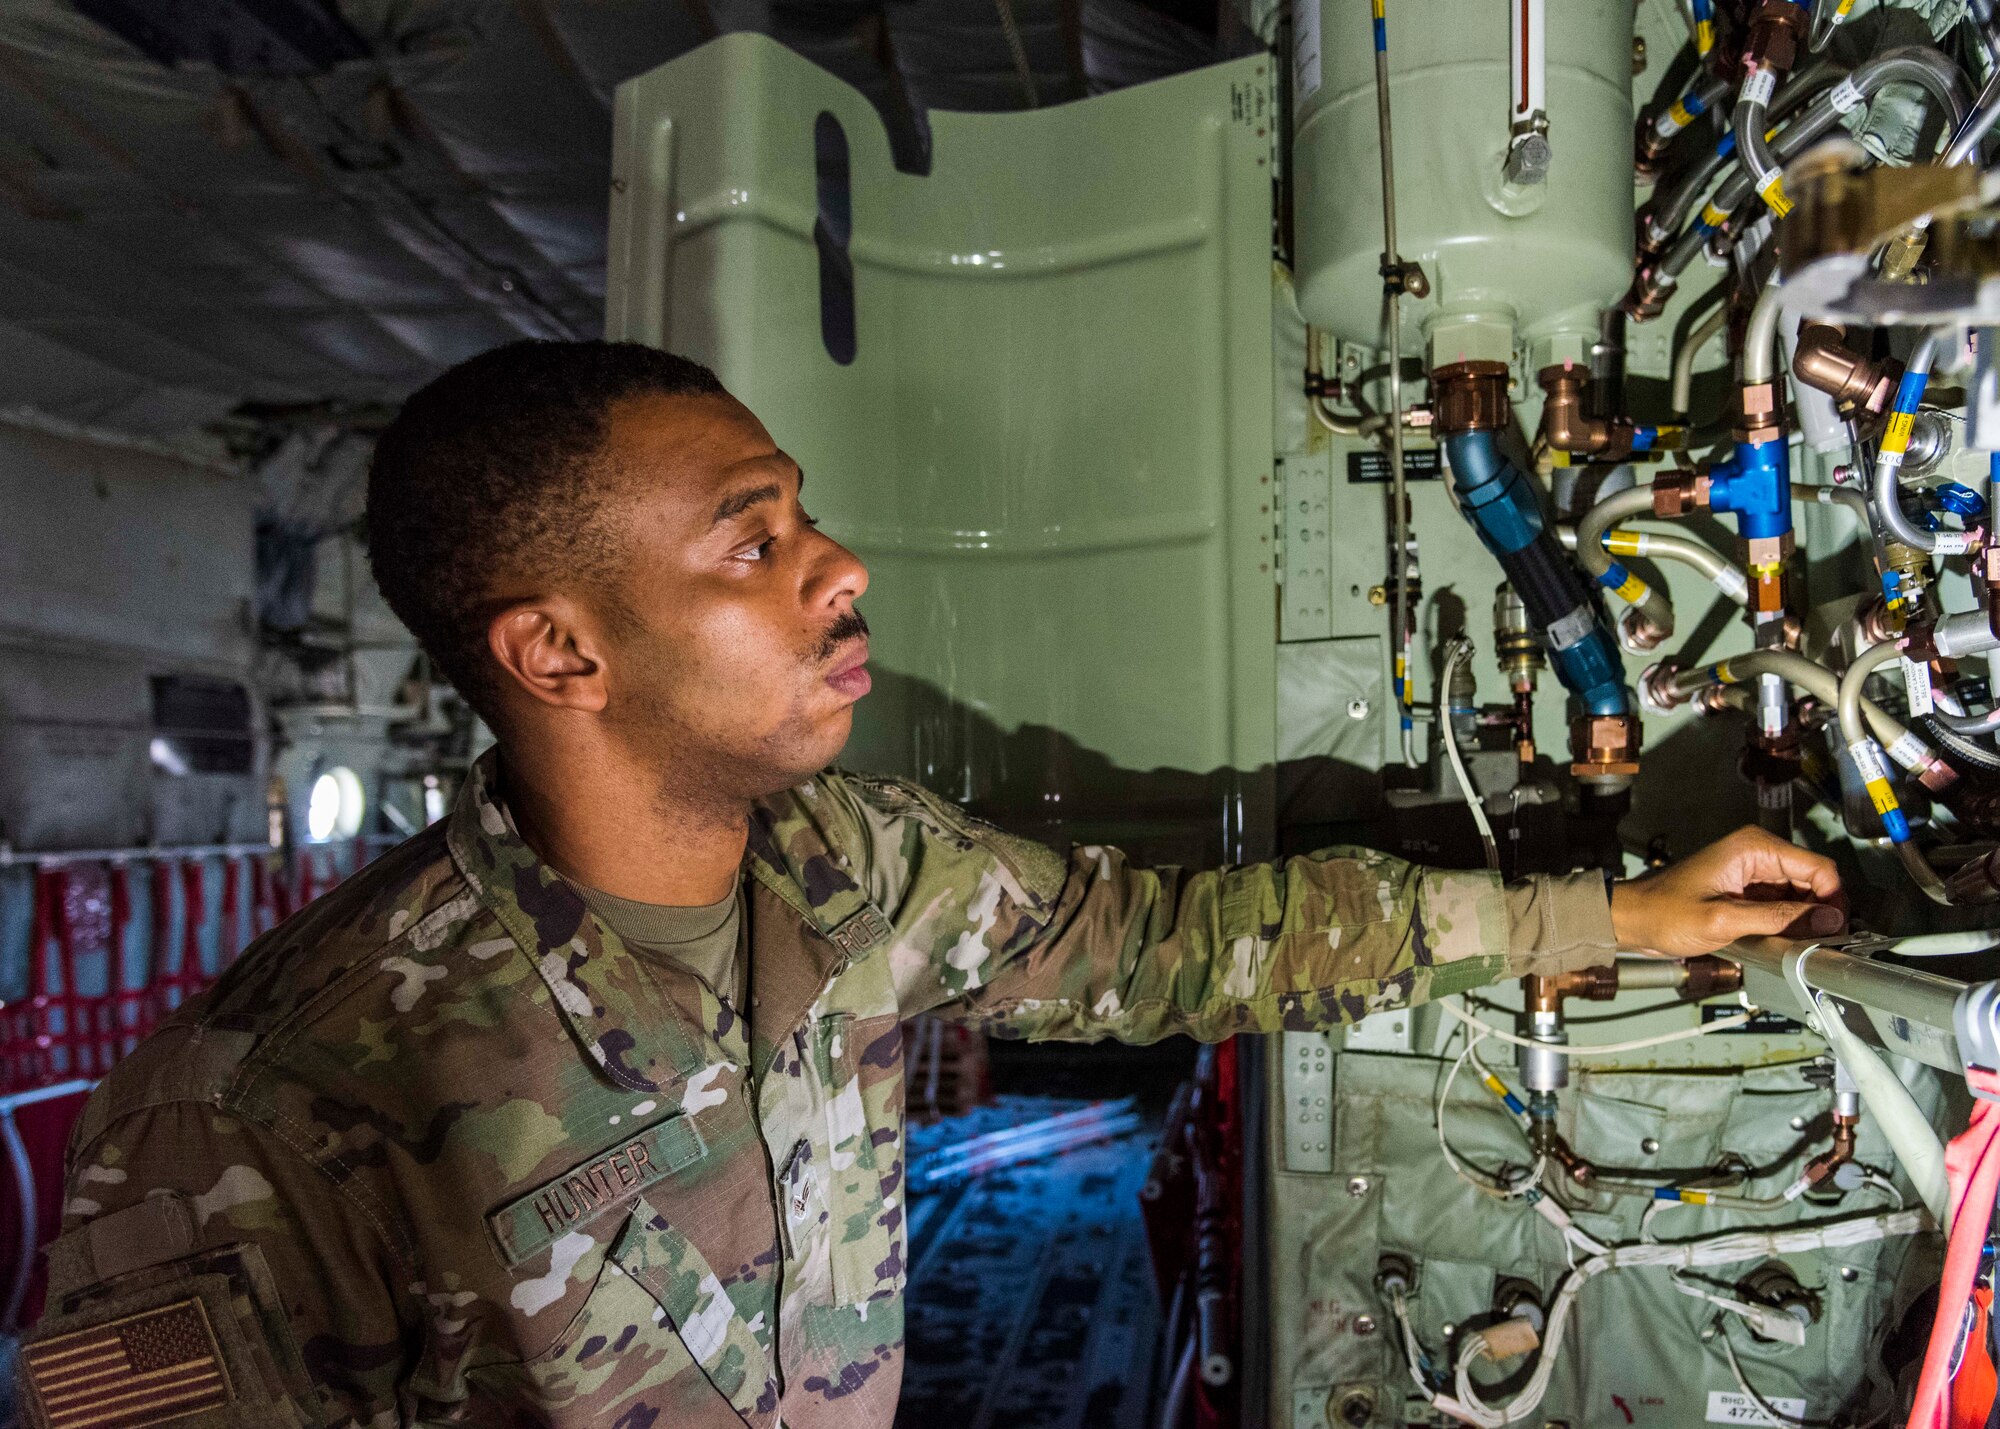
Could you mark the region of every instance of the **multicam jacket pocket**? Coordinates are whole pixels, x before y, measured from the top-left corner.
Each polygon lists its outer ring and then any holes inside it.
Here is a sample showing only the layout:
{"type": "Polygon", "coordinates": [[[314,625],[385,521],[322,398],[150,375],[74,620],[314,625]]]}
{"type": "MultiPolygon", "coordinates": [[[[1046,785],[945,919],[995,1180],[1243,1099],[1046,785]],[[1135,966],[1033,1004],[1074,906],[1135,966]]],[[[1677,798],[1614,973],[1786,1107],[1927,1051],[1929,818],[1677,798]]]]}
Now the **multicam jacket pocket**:
{"type": "Polygon", "coordinates": [[[774,1413],[778,1397],[768,1342],[737,1310],[729,1294],[698,1249],[642,1198],[614,1238],[588,1297],[555,1344],[526,1366],[549,1408],[569,1411],[556,1416],[557,1423],[596,1423],[595,1413],[609,1410],[638,1392],[698,1373],[743,1417],[774,1413]]]}
{"type": "Polygon", "coordinates": [[[827,1177],[831,1279],[836,1304],[855,1304],[895,1293],[903,1286],[902,1225],[900,1020],[893,1014],[866,1018],[837,1012],[818,1020],[816,1031],[830,1154],[827,1177]]]}

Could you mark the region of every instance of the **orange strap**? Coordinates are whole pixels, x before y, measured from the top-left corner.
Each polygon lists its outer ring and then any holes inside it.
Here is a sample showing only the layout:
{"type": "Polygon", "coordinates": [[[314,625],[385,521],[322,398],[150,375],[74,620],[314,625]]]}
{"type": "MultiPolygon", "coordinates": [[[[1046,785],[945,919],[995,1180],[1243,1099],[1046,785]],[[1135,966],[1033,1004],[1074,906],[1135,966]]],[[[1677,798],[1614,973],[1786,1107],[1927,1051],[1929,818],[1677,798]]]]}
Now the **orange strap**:
{"type": "Polygon", "coordinates": [[[1960,1349],[1951,1390],[1949,1420],[1950,1429],[1986,1429],[1999,1384],[1991,1351],[1990,1327],[1993,1296],[1991,1286],[1980,1286],[1973,1291],[1965,1337],[1960,1349]]]}

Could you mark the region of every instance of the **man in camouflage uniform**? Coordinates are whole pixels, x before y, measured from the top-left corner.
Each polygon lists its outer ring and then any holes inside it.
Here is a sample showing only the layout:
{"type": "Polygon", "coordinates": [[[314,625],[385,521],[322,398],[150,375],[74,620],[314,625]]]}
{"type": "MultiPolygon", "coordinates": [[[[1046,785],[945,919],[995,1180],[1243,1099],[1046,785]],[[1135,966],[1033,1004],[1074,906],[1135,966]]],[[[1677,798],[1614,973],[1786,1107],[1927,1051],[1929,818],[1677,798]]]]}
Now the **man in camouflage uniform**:
{"type": "Polygon", "coordinates": [[[371,559],[389,601],[498,733],[448,816],[254,944],[210,993],[184,1008],[95,1091],[73,1140],[63,1233],[51,1248],[48,1312],[24,1351],[24,1409],[33,1426],[445,1424],[830,1429],[890,1424],[900,1384],[904,1239],[901,1018],[931,1009],[1019,1037],[1133,1040],[1324,1026],[1510,977],[1605,961],[1621,941],[1682,955],[1806,920],[1824,931],[1840,922],[1831,866],[1778,841],[1743,834],[1610,898],[1598,873],[1503,884],[1485,873],[1436,872],[1356,849],[1207,873],[1134,867],[1114,848],[1050,849],[997,831],[910,784],[830,771],[865,683],[864,570],[802,512],[798,469],[704,369],[640,347],[523,343],[466,363],[413,398],[379,446],[370,489],[371,559]],[[741,958],[710,974],[629,947],[595,900],[666,906],[727,902],[741,889],[741,958]],[[1747,902],[1775,884],[1791,902],[1747,902]]]}

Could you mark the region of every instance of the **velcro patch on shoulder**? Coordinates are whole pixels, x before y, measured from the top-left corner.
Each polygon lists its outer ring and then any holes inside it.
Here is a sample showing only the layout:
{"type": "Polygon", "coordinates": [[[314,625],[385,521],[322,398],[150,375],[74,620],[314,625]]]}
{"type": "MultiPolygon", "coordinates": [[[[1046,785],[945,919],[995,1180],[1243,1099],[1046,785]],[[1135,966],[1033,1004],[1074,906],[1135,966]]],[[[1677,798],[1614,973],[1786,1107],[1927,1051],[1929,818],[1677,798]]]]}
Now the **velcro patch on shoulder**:
{"type": "Polygon", "coordinates": [[[572,1229],[615,1207],[627,1205],[647,1187],[702,1158],[706,1148],[691,1116],[678,1112],[587,1158],[489,1215],[488,1224],[508,1268],[520,1264],[572,1229]]]}
{"type": "Polygon", "coordinates": [[[142,1429],[229,1404],[235,1396],[207,1310],[199,1298],[188,1298],[32,1344],[21,1352],[25,1375],[48,1429],[142,1429]]]}
{"type": "Polygon", "coordinates": [[[827,936],[841,952],[851,958],[868,949],[888,941],[893,934],[893,928],[886,916],[870,902],[828,932],[827,936]]]}

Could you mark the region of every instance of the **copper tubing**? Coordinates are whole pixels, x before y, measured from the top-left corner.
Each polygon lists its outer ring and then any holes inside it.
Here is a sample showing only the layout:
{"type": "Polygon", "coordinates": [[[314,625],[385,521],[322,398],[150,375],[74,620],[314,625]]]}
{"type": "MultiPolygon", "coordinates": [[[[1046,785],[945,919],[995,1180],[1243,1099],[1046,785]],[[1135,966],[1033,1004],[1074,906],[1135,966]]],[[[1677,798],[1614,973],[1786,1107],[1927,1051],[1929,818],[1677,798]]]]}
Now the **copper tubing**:
{"type": "Polygon", "coordinates": [[[1871,414],[1880,414],[1888,405],[1902,374],[1902,365],[1892,359],[1872,360],[1846,346],[1843,327],[1822,323],[1807,323],[1801,327],[1792,367],[1793,375],[1802,383],[1833,398],[1835,402],[1871,414]]]}
{"type": "Polygon", "coordinates": [[[1805,1169],[1802,1179],[1809,1186],[1816,1186],[1827,1179],[1838,1167],[1854,1160],[1857,1140],[1858,1117],[1837,1112],[1833,1113],[1832,1143],[1830,1149],[1811,1161],[1805,1169]]]}
{"type": "Polygon", "coordinates": [[[1587,371],[1566,363],[1541,369],[1536,378],[1547,395],[1541,418],[1541,437],[1551,449],[1614,460],[1630,455],[1636,427],[1629,419],[1585,416],[1583,396],[1590,379],[1587,371]]]}
{"type": "Polygon", "coordinates": [[[1620,958],[1612,965],[1582,969],[1551,976],[1532,976],[1525,979],[1530,1010],[1557,1011],[1560,997],[1572,997],[1595,1001],[1608,1001],[1622,991],[1649,989],[1674,990],[1688,1002],[1736,992],[1742,988],[1742,969],[1737,965],[1711,955],[1679,960],[1649,958],[1620,958]]]}

